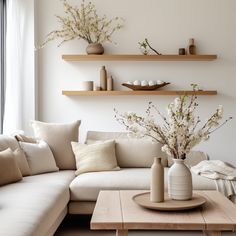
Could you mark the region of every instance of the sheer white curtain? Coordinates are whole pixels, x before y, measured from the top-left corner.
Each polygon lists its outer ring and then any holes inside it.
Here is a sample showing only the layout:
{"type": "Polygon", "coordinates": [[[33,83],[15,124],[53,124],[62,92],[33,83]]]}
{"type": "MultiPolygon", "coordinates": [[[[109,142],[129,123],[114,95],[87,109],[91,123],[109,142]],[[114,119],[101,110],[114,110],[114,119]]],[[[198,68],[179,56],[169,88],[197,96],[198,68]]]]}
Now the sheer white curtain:
{"type": "Polygon", "coordinates": [[[34,22],[30,23],[30,20],[33,20],[34,8],[34,0],[7,0],[7,22],[6,45],[6,92],[5,109],[3,125],[3,134],[10,134],[18,130],[25,129],[26,125],[30,119],[34,118],[35,111],[34,88],[35,81],[34,80],[34,38],[31,36],[34,35],[34,22]]]}

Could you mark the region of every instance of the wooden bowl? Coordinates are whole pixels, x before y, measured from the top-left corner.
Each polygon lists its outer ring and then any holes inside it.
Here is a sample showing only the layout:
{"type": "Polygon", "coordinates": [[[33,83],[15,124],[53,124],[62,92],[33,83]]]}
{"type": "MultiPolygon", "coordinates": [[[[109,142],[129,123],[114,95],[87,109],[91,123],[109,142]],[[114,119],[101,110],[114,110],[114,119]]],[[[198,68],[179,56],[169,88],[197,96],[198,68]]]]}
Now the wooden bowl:
{"type": "Polygon", "coordinates": [[[149,86],[133,85],[128,84],[124,83],[122,85],[130,89],[135,90],[155,90],[165,86],[171,83],[164,82],[164,83],[156,85],[149,86]]]}

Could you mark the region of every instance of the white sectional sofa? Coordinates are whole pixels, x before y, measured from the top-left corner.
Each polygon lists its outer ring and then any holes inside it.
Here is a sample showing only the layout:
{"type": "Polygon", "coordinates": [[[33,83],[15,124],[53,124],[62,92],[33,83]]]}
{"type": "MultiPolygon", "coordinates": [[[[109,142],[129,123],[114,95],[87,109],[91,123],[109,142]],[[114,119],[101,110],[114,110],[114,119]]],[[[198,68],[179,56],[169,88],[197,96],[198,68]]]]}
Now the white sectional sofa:
{"type": "MultiPolygon", "coordinates": [[[[150,175],[150,166],[153,160],[152,153],[153,149],[147,147],[143,149],[142,145],[138,144],[127,143],[127,137],[125,133],[118,133],[96,132],[92,131],[88,133],[86,143],[98,142],[102,140],[112,139],[116,140],[116,150],[118,166],[122,167],[120,171],[91,172],[82,174],[76,177],[73,170],[62,170],[55,172],[25,177],[19,182],[0,187],[0,236],[34,236],[53,235],[67,213],[72,214],[91,214],[93,210],[98,194],[100,190],[113,189],[149,189],[150,175]]],[[[193,174],[193,188],[200,190],[211,190],[215,189],[214,181],[209,180],[193,174]]],[[[14,149],[19,146],[17,142],[14,138],[6,136],[0,138],[1,145],[1,149],[8,148],[14,149]]],[[[192,154],[190,158],[190,163],[194,164],[207,157],[201,152],[192,154]]],[[[162,155],[159,147],[157,155],[162,155]]],[[[167,176],[168,167],[166,165],[165,172],[167,176]]],[[[163,155],[163,160],[167,165],[167,161],[163,155]]]]}

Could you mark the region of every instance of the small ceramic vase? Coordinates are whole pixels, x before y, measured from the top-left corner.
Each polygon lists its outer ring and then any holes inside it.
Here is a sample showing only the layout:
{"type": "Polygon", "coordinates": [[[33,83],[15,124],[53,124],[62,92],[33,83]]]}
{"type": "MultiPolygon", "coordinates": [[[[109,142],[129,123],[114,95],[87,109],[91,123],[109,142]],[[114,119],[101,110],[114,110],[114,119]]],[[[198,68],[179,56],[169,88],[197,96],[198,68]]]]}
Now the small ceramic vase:
{"type": "Polygon", "coordinates": [[[105,66],[102,66],[100,70],[100,84],[101,90],[107,91],[105,90],[107,90],[107,72],[105,66]]]}
{"type": "Polygon", "coordinates": [[[156,158],[155,157],[154,162],[151,168],[151,176],[150,195],[150,201],[153,202],[163,202],[164,200],[164,168],[161,163],[161,158],[156,158]]]}
{"type": "Polygon", "coordinates": [[[192,197],[192,176],[190,171],[188,167],[184,164],[184,160],[180,159],[173,159],[174,163],[170,168],[168,172],[168,193],[170,198],[174,200],[190,200],[192,197]]]}
{"type": "Polygon", "coordinates": [[[104,53],[104,49],[102,45],[103,44],[97,43],[92,43],[88,45],[86,49],[86,51],[88,55],[92,54],[97,55],[102,55],[104,53]]]}

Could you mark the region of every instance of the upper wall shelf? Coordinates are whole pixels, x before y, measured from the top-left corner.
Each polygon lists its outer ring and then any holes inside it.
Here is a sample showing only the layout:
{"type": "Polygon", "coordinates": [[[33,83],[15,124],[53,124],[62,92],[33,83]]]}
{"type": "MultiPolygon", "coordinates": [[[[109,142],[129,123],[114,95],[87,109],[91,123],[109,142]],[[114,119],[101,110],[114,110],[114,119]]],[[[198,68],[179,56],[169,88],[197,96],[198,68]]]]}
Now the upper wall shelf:
{"type": "Polygon", "coordinates": [[[63,95],[72,96],[108,96],[127,95],[195,95],[217,95],[217,91],[213,90],[202,90],[198,91],[176,90],[165,90],[145,91],[128,91],[124,90],[120,91],[85,91],[67,90],[63,90],[62,93],[63,95]]]}
{"type": "Polygon", "coordinates": [[[105,54],[103,55],[62,55],[62,59],[66,61],[211,61],[217,59],[217,55],[135,55],[119,54],[115,55],[109,54],[105,54]]]}

